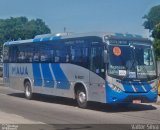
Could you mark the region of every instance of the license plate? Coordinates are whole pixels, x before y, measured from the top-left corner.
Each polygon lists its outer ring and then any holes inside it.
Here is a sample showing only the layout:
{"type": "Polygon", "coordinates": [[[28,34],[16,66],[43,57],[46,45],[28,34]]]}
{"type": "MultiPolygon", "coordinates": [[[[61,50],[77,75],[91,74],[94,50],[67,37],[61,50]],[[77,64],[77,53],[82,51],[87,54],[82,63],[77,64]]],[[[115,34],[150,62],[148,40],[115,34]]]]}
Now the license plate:
{"type": "Polygon", "coordinates": [[[141,100],[133,100],[132,102],[135,104],[140,104],[141,102],[141,100]]]}

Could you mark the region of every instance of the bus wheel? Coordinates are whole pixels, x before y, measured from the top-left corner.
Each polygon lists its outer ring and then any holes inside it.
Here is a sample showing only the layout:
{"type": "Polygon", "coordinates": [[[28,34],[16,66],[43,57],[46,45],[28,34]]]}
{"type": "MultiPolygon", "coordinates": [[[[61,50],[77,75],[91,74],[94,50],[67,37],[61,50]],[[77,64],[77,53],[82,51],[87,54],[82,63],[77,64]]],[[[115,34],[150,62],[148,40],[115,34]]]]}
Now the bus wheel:
{"type": "Polygon", "coordinates": [[[26,81],[24,85],[25,89],[25,97],[30,100],[31,100],[32,96],[32,90],[31,85],[29,81],[26,81]]]}
{"type": "Polygon", "coordinates": [[[82,89],[78,89],[76,93],[76,99],[79,107],[82,108],[87,108],[88,103],[87,102],[87,97],[86,92],[84,88],[80,88],[82,89]]]}

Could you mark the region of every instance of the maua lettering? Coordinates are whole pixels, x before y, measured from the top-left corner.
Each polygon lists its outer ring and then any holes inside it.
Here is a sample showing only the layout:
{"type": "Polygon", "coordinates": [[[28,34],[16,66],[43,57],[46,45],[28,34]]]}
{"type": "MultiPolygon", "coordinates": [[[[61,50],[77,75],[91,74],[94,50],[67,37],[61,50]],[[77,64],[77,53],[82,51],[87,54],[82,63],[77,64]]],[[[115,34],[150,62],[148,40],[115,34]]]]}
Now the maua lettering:
{"type": "Polygon", "coordinates": [[[12,74],[15,75],[28,75],[28,72],[27,67],[21,66],[17,67],[12,67],[12,74]]]}

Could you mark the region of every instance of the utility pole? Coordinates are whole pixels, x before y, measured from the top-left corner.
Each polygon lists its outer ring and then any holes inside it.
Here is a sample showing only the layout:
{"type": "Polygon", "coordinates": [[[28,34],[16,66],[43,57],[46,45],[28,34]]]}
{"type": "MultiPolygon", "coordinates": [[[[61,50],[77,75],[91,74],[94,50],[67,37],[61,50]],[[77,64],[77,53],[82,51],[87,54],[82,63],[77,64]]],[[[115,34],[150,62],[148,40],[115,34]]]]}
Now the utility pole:
{"type": "Polygon", "coordinates": [[[66,27],[64,27],[64,33],[66,33],[66,27]]]}

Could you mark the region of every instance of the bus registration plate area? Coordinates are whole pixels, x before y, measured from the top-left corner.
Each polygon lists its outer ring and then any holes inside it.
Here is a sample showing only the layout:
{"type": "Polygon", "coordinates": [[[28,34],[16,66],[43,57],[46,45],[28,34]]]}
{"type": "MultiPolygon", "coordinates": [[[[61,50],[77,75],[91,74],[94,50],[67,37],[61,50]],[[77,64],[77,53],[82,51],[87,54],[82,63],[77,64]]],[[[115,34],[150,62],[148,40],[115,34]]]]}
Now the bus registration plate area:
{"type": "Polygon", "coordinates": [[[141,100],[133,100],[132,103],[135,104],[140,104],[141,102],[141,100]]]}

